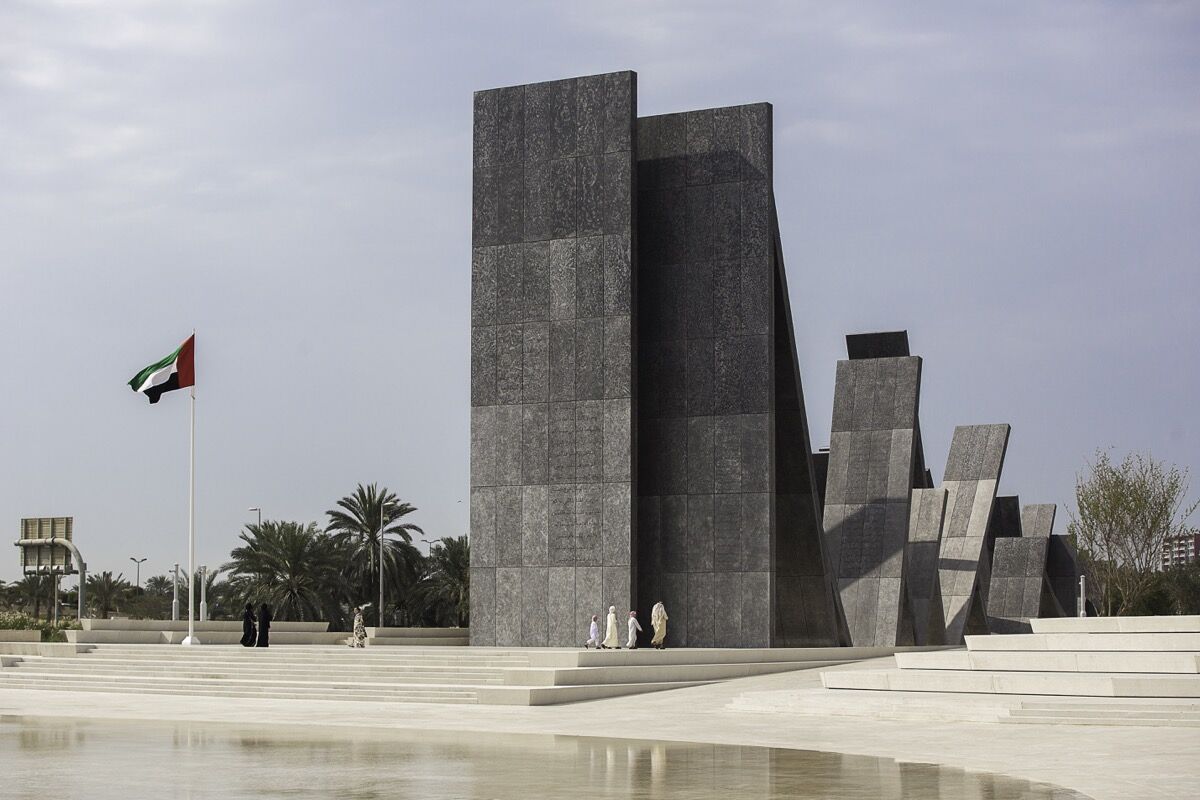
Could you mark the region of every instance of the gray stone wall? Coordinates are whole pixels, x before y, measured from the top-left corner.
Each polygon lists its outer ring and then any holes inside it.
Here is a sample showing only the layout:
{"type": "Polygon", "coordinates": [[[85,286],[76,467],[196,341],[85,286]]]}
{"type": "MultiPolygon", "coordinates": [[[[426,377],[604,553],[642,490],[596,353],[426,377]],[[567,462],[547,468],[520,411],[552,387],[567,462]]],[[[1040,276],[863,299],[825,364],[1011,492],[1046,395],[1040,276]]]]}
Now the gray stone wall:
{"type": "Polygon", "coordinates": [[[893,646],[903,641],[905,628],[904,557],[910,514],[910,493],[913,482],[921,358],[911,356],[839,360],[837,367],[824,514],[825,540],[850,638],[853,646],[893,646]]]}
{"type": "MultiPolygon", "coordinates": [[[[678,646],[771,646],[784,616],[806,614],[799,595],[782,617],[776,608],[777,465],[779,379],[774,368],[777,336],[786,336],[792,349],[790,326],[781,332],[776,303],[788,304],[776,280],[782,267],[773,212],[771,106],[758,104],[643,118],[638,121],[638,256],[639,605],[645,608],[662,599],[671,615],[671,641],[678,646]]],[[[793,476],[793,494],[807,500],[789,504],[788,537],[815,540],[815,497],[806,427],[797,430],[792,419],[787,439],[804,474],[793,476]]],[[[798,383],[791,387],[785,404],[790,414],[804,414],[798,383]]],[[[821,606],[825,584],[816,543],[818,587],[810,604],[821,606]]]]}
{"type": "Polygon", "coordinates": [[[474,102],[471,393],[471,643],[475,645],[579,645],[591,615],[632,606],[635,449],[634,346],[635,258],[633,236],[636,76],[631,71],[476,92],[474,102]]]}
{"type": "Polygon", "coordinates": [[[939,556],[939,578],[946,629],[945,644],[954,645],[962,644],[970,617],[985,618],[990,572],[986,545],[989,526],[1010,431],[1009,424],[958,426],[954,431],[943,482],[948,495],[939,556]]]}

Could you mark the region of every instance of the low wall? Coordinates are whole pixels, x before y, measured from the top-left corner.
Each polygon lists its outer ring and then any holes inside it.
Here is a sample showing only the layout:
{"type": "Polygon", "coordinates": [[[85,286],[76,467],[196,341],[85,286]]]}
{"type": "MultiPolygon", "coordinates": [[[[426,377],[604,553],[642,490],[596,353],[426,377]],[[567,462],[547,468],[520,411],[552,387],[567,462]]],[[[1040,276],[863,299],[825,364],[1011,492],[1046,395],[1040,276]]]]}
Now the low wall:
{"type": "MultiPolygon", "coordinates": [[[[189,623],[185,620],[86,619],[80,620],[83,631],[149,631],[153,632],[172,631],[187,632],[189,623]]],[[[276,632],[311,632],[315,633],[328,631],[329,622],[272,621],[271,626],[272,635],[276,632]]],[[[229,620],[217,621],[194,621],[194,630],[198,632],[207,631],[237,631],[240,638],[243,623],[239,620],[229,620]]]]}
{"type": "Polygon", "coordinates": [[[41,630],[0,630],[0,642],[40,642],[41,638],[41,630]]]}

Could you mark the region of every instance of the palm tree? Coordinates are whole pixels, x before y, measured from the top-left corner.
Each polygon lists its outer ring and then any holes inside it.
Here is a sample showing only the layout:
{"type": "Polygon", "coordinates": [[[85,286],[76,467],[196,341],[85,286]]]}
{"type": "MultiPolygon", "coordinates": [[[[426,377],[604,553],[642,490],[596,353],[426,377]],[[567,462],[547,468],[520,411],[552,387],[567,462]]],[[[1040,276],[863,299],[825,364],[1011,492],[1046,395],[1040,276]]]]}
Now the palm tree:
{"type": "Polygon", "coordinates": [[[132,588],[123,578],[122,573],[114,577],[110,570],[98,574],[88,575],[87,580],[87,594],[91,604],[96,610],[102,619],[106,619],[111,612],[118,609],[122,601],[126,599],[132,588]]]}
{"type": "MultiPolygon", "coordinates": [[[[20,608],[32,611],[34,618],[39,618],[43,601],[48,600],[53,590],[52,584],[53,580],[52,576],[41,574],[25,575],[20,581],[10,585],[9,589],[14,603],[20,608]]],[[[52,605],[47,609],[52,611],[52,605]]]]}
{"type": "Polygon", "coordinates": [[[433,612],[436,620],[441,624],[449,623],[458,627],[466,627],[469,623],[469,574],[470,550],[468,537],[464,535],[456,538],[445,537],[432,546],[428,560],[429,570],[421,582],[419,591],[422,598],[433,612]]]}
{"type": "Polygon", "coordinates": [[[143,585],[143,590],[144,594],[164,597],[173,595],[173,587],[172,578],[165,575],[159,575],[148,578],[143,585]]]}
{"type": "MultiPolygon", "coordinates": [[[[338,544],[344,547],[349,559],[347,572],[355,594],[354,602],[359,603],[376,596],[379,585],[379,559],[381,528],[384,541],[383,567],[388,575],[402,576],[420,564],[420,552],[411,543],[413,533],[423,533],[419,525],[397,522],[417,509],[409,503],[400,501],[394,493],[375,484],[365,487],[360,483],[354,493],[337,501],[338,508],[326,512],[330,520],[326,530],[338,544]]],[[[382,608],[376,611],[381,625],[387,617],[382,608]]],[[[406,605],[407,598],[398,598],[398,605],[406,605]]]]}
{"type": "Polygon", "coordinates": [[[282,620],[327,620],[339,627],[344,623],[344,612],[341,605],[346,589],[343,573],[345,558],[336,542],[319,529],[315,522],[306,525],[298,522],[268,521],[261,524],[249,524],[239,537],[245,543],[231,551],[231,561],[221,567],[232,576],[227,583],[230,603],[269,603],[275,618],[282,620]]]}

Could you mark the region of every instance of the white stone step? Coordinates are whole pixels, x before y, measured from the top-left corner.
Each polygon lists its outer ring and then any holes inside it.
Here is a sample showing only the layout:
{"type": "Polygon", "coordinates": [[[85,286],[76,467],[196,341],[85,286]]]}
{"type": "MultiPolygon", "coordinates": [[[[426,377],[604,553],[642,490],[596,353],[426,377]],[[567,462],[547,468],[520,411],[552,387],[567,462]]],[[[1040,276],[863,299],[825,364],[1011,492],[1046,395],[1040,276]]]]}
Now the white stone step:
{"type": "Polygon", "coordinates": [[[1111,633],[1107,634],[1079,633],[1033,633],[1023,634],[965,636],[968,651],[995,651],[1000,650],[1023,651],[1098,651],[1121,652],[1155,651],[1164,652],[1200,652],[1200,633],[1111,633]]]}
{"type": "Polygon", "coordinates": [[[1072,617],[1039,619],[1031,619],[1032,632],[1038,633],[1200,633],[1200,615],[1179,616],[1145,616],[1076,618],[1072,617]]]}
{"type": "Polygon", "coordinates": [[[474,690],[425,691],[420,689],[388,692],[350,691],[306,690],[302,688],[254,687],[241,688],[223,687],[199,687],[189,684],[159,684],[146,686],[128,683],[77,682],[47,683],[0,680],[0,688],[128,694],[156,694],[219,697],[235,697],[277,699],[297,699],[341,701],[437,703],[478,703],[478,692],[474,690]]]}
{"type": "Polygon", "coordinates": [[[898,653],[895,657],[898,668],[908,670],[974,670],[997,671],[1139,673],[1200,674],[1200,654],[1185,652],[1111,652],[1027,651],[949,651],[926,653],[898,653]]]}
{"type": "MultiPolygon", "coordinates": [[[[57,680],[70,681],[87,681],[92,680],[117,683],[132,682],[154,684],[185,683],[204,686],[217,685],[256,687],[268,686],[281,687],[293,687],[306,686],[319,688],[352,690],[367,686],[385,689],[391,687],[406,687],[412,685],[402,676],[389,680],[376,680],[372,681],[341,678],[326,678],[299,674],[279,675],[269,682],[255,677],[193,676],[106,673],[97,675],[89,675],[77,673],[39,672],[16,670],[6,670],[0,673],[0,680],[11,680],[53,682],[57,680]]],[[[442,684],[425,682],[422,686],[438,686],[442,684]]]]}
{"type": "Polygon", "coordinates": [[[1165,697],[1200,698],[1200,676],[1130,675],[1094,673],[1010,672],[943,670],[895,670],[834,671],[821,673],[823,685],[829,689],[995,694],[1046,695],[1107,697],[1165,697]]]}

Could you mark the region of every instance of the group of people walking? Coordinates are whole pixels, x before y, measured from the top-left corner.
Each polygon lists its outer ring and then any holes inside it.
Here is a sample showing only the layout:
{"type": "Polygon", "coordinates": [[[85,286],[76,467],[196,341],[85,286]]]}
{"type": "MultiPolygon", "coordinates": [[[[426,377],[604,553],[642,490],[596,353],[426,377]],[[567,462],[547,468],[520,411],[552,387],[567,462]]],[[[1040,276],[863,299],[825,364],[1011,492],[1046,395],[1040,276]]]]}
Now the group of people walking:
{"type": "Polygon", "coordinates": [[[247,603],[243,614],[243,635],[240,642],[243,647],[260,647],[264,648],[269,646],[269,634],[272,617],[271,610],[268,604],[262,603],[259,608],[257,618],[252,604],[247,603]]]}
{"type": "MultiPolygon", "coordinates": [[[[593,615],[588,632],[589,636],[584,645],[585,649],[621,649],[616,607],[609,606],[604,637],[600,638],[599,615],[593,615]]],[[[654,634],[650,644],[656,649],[665,649],[668,616],[664,604],[660,601],[653,606],[651,613],[651,625],[654,634]]],[[[638,649],[637,636],[643,629],[638,620],[636,610],[629,610],[627,618],[627,649],[638,649]]]]}

